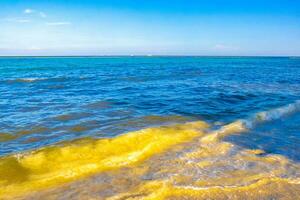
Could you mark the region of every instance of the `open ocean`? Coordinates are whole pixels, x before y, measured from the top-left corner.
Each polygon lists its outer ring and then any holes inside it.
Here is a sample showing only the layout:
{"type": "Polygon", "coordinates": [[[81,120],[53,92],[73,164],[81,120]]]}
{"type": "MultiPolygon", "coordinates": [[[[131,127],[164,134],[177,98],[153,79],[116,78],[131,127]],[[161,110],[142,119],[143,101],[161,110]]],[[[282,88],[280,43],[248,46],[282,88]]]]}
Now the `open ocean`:
{"type": "Polygon", "coordinates": [[[0,63],[0,199],[296,199],[300,197],[300,58],[290,57],[43,57],[39,58],[23,57],[2,57],[0,63]]]}

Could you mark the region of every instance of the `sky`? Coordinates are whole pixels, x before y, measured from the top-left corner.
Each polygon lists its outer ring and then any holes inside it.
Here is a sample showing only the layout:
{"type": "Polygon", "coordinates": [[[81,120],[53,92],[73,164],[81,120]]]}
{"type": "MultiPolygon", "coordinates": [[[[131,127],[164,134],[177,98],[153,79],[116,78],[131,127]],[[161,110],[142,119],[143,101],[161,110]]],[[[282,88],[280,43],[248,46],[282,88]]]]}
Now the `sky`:
{"type": "Polygon", "coordinates": [[[14,55],[18,56],[27,55],[43,56],[60,55],[176,55],[221,56],[300,56],[300,1],[296,0],[84,0],[4,0],[0,0],[0,55],[5,56],[14,55]]]}

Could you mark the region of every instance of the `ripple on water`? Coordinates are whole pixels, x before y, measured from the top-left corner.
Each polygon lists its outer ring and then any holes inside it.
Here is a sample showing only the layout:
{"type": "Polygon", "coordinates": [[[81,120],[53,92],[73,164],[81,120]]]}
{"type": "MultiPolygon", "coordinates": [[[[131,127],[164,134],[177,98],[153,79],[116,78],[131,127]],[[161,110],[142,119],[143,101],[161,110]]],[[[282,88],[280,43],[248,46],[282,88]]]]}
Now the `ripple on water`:
{"type": "Polygon", "coordinates": [[[0,142],[6,142],[10,141],[15,140],[24,136],[28,135],[32,135],[40,133],[44,133],[51,130],[52,129],[42,126],[36,126],[31,128],[25,129],[19,129],[18,131],[11,133],[0,133],[0,142]]]}
{"type": "Polygon", "coordinates": [[[88,127],[81,125],[76,125],[69,128],[69,130],[73,132],[82,132],[88,130],[88,127]]]}
{"type": "Polygon", "coordinates": [[[129,119],[124,121],[126,122],[117,124],[116,126],[125,128],[126,127],[133,127],[131,128],[138,127],[148,126],[159,125],[176,123],[181,123],[190,121],[194,118],[181,116],[175,115],[166,116],[162,116],[148,115],[150,116],[144,116],[139,118],[129,119]]]}
{"type": "Polygon", "coordinates": [[[77,112],[75,113],[70,113],[59,115],[54,117],[55,120],[62,121],[64,122],[65,121],[77,120],[80,119],[92,116],[92,114],[87,112],[77,112]]]}
{"type": "Polygon", "coordinates": [[[112,102],[104,101],[99,101],[91,103],[85,105],[84,107],[90,109],[101,109],[110,108],[112,106],[112,102]]]}
{"type": "Polygon", "coordinates": [[[3,142],[13,140],[17,138],[18,136],[13,134],[7,133],[5,133],[1,132],[0,135],[0,142],[3,142]]]}

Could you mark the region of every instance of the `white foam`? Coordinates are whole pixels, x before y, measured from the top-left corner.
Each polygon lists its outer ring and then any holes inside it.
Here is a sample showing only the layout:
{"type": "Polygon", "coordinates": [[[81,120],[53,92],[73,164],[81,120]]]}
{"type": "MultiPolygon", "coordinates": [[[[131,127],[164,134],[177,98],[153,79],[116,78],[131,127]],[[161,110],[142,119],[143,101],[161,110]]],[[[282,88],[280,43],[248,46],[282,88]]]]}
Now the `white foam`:
{"type": "Polygon", "coordinates": [[[44,78],[33,78],[29,77],[31,78],[18,78],[13,81],[26,82],[34,82],[37,81],[46,79],[44,78]]]}
{"type": "Polygon", "coordinates": [[[248,128],[251,128],[258,124],[270,121],[279,119],[292,114],[296,113],[300,111],[300,100],[295,101],[295,102],[282,107],[277,108],[267,111],[257,113],[256,115],[248,120],[243,120],[244,125],[248,128]]]}
{"type": "Polygon", "coordinates": [[[38,80],[38,78],[21,78],[23,79],[18,79],[21,80],[31,82],[38,80]]]}

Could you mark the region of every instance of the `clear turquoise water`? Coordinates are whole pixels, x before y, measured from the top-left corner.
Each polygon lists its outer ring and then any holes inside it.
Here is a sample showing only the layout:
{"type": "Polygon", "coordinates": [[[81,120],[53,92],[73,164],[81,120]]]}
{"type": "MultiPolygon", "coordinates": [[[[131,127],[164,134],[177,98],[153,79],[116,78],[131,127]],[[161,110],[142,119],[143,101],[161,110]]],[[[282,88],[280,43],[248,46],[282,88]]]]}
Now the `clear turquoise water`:
{"type": "MultiPolygon", "coordinates": [[[[125,132],[151,126],[157,126],[162,124],[198,120],[227,123],[240,119],[246,119],[258,112],[274,109],[294,103],[300,99],[300,58],[212,57],[108,57],[52,58],[0,58],[0,155],[5,155],[37,148],[82,137],[112,137],[125,132]]],[[[296,161],[300,161],[300,117],[298,106],[292,111],[287,114],[278,116],[266,123],[258,125],[247,134],[230,136],[226,139],[244,147],[264,149],[268,153],[275,153],[282,154],[296,161]]]]}

